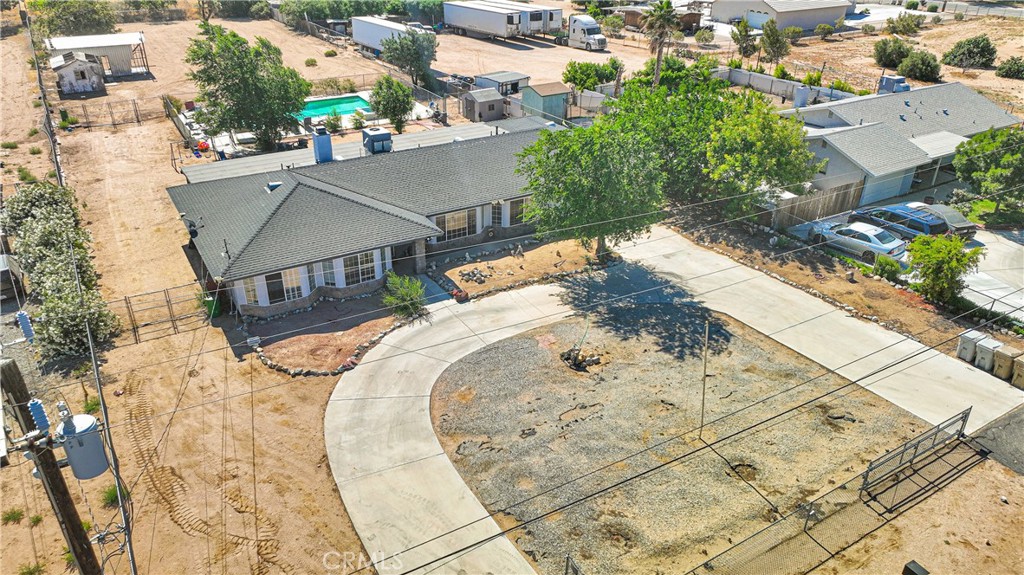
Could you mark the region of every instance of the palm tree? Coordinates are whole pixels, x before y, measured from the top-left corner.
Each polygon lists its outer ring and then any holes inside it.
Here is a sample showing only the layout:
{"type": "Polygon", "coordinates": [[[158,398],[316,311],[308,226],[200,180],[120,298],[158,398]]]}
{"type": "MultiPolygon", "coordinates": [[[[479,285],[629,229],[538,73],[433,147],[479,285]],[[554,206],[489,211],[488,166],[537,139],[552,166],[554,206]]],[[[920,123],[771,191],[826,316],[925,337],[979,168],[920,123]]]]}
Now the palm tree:
{"type": "Polygon", "coordinates": [[[671,0],[661,0],[650,5],[650,9],[643,15],[641,22],[643,31],[649,41],[649,46],[652,53],[656,53],[656,61],[652,87],[658,87],[660,80],[664,47],[674,32],[680,28],[679,21],[671,0]]]}

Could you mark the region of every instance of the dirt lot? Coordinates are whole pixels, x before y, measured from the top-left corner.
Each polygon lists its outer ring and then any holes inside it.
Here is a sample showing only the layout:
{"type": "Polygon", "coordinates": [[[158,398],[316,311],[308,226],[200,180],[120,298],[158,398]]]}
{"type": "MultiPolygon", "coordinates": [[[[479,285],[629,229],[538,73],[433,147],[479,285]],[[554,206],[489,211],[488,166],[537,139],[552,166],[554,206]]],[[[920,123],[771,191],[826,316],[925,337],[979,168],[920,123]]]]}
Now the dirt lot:
{"type": "Polygon", "coordinates": [[[1024,478],[994,461],[987,461],[969,472],[946,489],[939,492],[812,572],[819,575],[899,573],[907,562],[914,559],[932,573],[1024,573],[1024,558],[1020,553],[1024,540],[1024,478]],[[1003,504],[999,497],[1006,497],[1009,503],[1003,504]]]}
{"type": "MultiPolygon", "coordinates": [[[[783,62],[788,70],[800,77],[812,70],[818,70],[826,64],[825,84],[835,78],[843,79],[859,89],[874,89],[882,70],[873,61],[873,46],[883,35],[867,35],[855,34],[836,41],[803,40],[783,62]]],[[[911,39],[919,43],[916,47],[933,53],[939,58],[959,40],[986,33],[998,49],[997,63],[1012,56],[1024,56],[1024,20],[989,18],[978,18],[937,26],[930,26],[911,39]]],[[[963,75],[959,69],[943,65],[942,72],[945,82],[959,81],[979,91],[998,103],[1014,102],[1018,107],[1024,103],[1024,81],[996,77],[994,70],[972,70],[963,75]]],[[[910,81],[911,85],[918,86],[928,83],[910,81]]]]}
{"type": "MultiPolygon", "coordinates": [[[[4,165],[0,179],[5,188],[4,194],[8,195],[14,191],[6,189],[18,181],[17,167],[23,166],[39,179],[43,179],[52,168],[49,160],[50,148],[46,138],[41,131],[42,107],[33,107],[34,95],[38,94],[35,73],[26,63],[32,55],[27,36],[23,29],[15,28],[16,34],[4,33],[0,39],[0,64],[3,80],[0,84],[0,138],[4,142],[14,142],[19,146],[15,149],[0,149],[0,160],[4,165]],[[35,146],[41,153],[34,155],[30,152],[35,146]],[[38,132],[30,137],[29,132],[34,129],[38,132]]],[[[2,21],[13,24],[17,22],[17,11],[3,11],[2,21]]],[[[5,32],[10,28],[4,27],[5,32]]]]}
{"type": "Polygon", "coordinates": [[[577,270],[587,265],[588,257],[593,258],[594,250],[586,251],[575,240],[544,244],[534,248],[524,250],[523,256],[496,254],[479,258],[481,262],[465,263],[460,265],[459,261],[439,266],[438,271],[446,276],[461,288],[471,294],[475,292],[505,286],[527,279],[540,277],[546,274],[577,270]],[[473,279],[476,275],[463,276],[462,274],[472,274],[474,270],[491,277],[483,277],[483,283],[473,279]]]}
{"type": "MultiPolygon", "coordinates": [[[[602,308],[591,315],[589,329],[585,318],[573,318],[493,344],[449,367],[434,387],[431,407],[436,430],[448,455],[480,499],[507,527],[701,446],[695,433],[700,421],[703,321],[711,321],[706,441],[724,437],[848,382],[728,317],[714,315],[688,301],[684,293],[669,294],[655,302],[602,308]],[[585,352],[600,354],[603,362],[589,373],[571,372],[557,355],[583,338],[585,352]]],[[[510,536],[542,572],[556,572],[569,552],[587,573],[685,572],[763,527],[774,519],[859,472],[870,459],[924,430],[926,423],[855,385],[752,432],[747,432],[716,447],[720,456],[705,450],[599,497],[574,506],[510,536]]],[[[627,291],[635,278],[624,278],[619,287],[627,291]]]]}

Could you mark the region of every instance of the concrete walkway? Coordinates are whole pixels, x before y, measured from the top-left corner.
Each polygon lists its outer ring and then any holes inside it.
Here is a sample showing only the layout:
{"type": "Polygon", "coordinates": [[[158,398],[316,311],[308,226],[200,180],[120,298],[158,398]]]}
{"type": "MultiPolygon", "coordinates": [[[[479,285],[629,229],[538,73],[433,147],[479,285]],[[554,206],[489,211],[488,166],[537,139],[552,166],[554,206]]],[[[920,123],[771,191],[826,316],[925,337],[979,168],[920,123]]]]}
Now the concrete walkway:
{"type": "MultiPolygon", "coordinates": [[[[396,331],[366,355],[358,368],[344,376],[331,397],[325,415],[325,437],[331,468],[350,518],[367,552],[373,557],[377,571],[383,575],[402,573],[500,532],[498,526],[462,480],[435,437],[429,412],[431,388],[448,365],[488,344],[558,320],[571,313],[558,299],[559,288],[548,285],[507,292],[467,304],[457,304],[452,300],[430,305],[430,321],[396,331]],[[471,522],[469,528],[448,532],[471,522]]],[[[450,562],[433,564],[419,573],[441,566],[432,573],[509,574],[534,573],[531,567],[506,537],[500,537],[450,562]]]]}
{"type": "Polygon", "coordinates": [[[979,271],[965,277],[968,286],[961,295],[979,305],[984,305],[997,312],[1009,313],[1024,322],[1024,310],[1017,309],[1024,305],[1024,231],[992,231],[980,230],[969,247],[980,246],[985,247],[985,256],[979,265],[979,271]]]}
{"type": "MultiPolygon", "coordinates": [[[[395,331],[366,355],[360,367],[342,377],[331,398],[325,414],[325,441],[331,467],[350,518],[380,574],[403,573],[500,532],[444,453],[434,433],[429,413],[431,388],[439,375],[453,362],[490,343],[557,320],[572,313],[559,299],[560,288],[551,285],[531,287],[460,305],[448,300],[431,306],[431,321],[395,331]],[[470,527],[451,532],[465,523],[470,527]]],[[[935,424],[970,406],[974,407],[968,430],[975,430],[1024,402],[1024,393],[989,375],[871,323],[852,318],[820,300],[725,257],[700,248],[667,229],[655,228],[650,238],[618,248],[629,259],[648,266],[661,277],[680,286],[709,307],[729,315],[848,378],[855,379],[903,358],[914,358],[866,379],[862,384],[884,398],[935,424]]],[[[500,537],[449,562],[429,565],[437,573],[533,573],[530,567],[506,537],[500,537]]]]}

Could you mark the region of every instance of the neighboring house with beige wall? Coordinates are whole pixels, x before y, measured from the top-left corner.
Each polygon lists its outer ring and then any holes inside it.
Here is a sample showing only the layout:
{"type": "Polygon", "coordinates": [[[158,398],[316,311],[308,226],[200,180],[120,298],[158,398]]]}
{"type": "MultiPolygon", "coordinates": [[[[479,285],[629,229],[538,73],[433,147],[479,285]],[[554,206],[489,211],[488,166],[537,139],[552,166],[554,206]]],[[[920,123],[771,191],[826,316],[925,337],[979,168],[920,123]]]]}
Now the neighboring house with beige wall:
{"type": "Polygon", "coordinates": [[[779,29],[795,26],[805,30],[812,30],[819,24],[834,24],[836,20],[846,15],[851,6],[851,0],[717,0],[712,4],[711,16],[714,21],[728,22],[745,18],[752,27],[760,29],[767,20],[774,19],[779,29]]]}

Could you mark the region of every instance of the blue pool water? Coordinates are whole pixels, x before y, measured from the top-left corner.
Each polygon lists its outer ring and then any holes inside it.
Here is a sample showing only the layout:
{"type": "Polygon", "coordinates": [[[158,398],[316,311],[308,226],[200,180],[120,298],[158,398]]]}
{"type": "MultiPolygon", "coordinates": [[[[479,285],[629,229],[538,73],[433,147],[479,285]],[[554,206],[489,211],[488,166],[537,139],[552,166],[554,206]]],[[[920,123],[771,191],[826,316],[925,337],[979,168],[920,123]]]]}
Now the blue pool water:
{"type": "Polygon", "coordinates": [[[333,113],[344,116],[353,114],[357,110],[363,110],[365,114],[371,111],[370,105],[366,100],[359,96],[355,95],[347,95],[345,96],[308,101],[302,111],[297,116],[299,120],[327,116],[333,113]]]}

